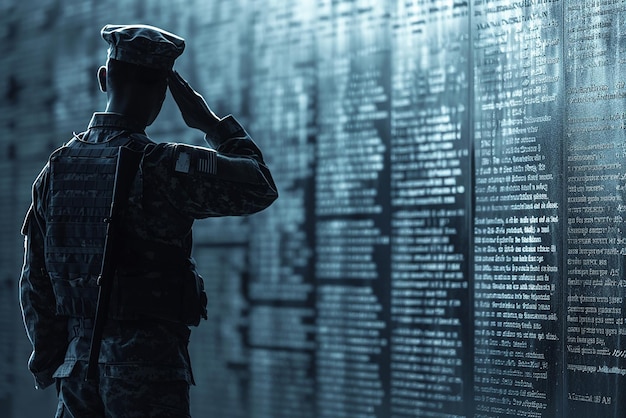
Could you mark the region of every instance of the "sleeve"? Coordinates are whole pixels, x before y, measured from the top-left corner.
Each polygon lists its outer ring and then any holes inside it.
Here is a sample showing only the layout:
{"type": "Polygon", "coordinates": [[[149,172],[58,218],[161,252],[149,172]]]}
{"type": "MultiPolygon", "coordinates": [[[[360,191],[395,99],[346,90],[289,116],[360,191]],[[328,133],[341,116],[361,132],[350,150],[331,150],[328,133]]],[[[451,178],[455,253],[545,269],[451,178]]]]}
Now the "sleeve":
{"type": "Polygon", "coordinates": [[[50,280],[45,268],[44,253],[44,237],[43,230],[44,220],[37,212],[38,202],[34,193],[33,203],[29,209],[21,232],[25,237],[24,243],[25,247],[24,263],[19,283],[19,296],[23,319],[27,334],[33,348],[28,364],[29,369],[33,375],[38,389],[43,389],[51,385],[54,381],[52,376],[58,366],[63,363],[67,346],[67,319],[56,315],[55,308],[55,299],[50,280]]]}
{"type": "Polygon", "coordinates": [[[186,216],[197,219],[216,216],[249,215],[267,208],[278,196],[276,186],[259,148],[236,120],[231,115],[220,121],[213,132],[206,135],[207,142],[216,148],[199,147],[178,143],[170,143],[158,144],[145,156],[143,166],[145,178],[152,182],[152,187],[161,188],[169,203],[186,216]]]}

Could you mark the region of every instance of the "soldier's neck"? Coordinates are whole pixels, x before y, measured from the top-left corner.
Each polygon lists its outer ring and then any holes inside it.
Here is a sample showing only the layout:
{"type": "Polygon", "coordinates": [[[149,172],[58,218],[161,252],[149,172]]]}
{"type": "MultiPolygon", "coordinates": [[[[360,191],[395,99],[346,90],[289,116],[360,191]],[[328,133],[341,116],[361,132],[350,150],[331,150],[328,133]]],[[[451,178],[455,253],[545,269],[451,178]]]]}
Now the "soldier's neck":
{"type": "Polygon", "coordinates": [[[136,101],[128,100],[118,100],[113,96],[109,97],[105,111],[115,113],[121,114],[131,119],[138,124],[142,125],[144,128],[152,122],[150,109],[146,106],[141,104],[136,101]]]}

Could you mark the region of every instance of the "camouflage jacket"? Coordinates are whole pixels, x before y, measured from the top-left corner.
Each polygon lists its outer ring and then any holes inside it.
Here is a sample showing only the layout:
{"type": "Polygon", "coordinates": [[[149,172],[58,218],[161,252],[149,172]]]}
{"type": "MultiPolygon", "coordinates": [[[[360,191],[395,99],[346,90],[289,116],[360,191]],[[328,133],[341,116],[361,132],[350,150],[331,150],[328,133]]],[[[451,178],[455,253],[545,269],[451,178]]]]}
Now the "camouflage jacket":
{"type": "MultiPolygon", "coordinates": [[[[151,143],[146,149],[131,191],[126,224],[139,237],[167,244],[175,244],[189,238],[194,220],[209,217],[253,214],[269,206],[278,196],[271,174],[264,162],[261,152],[245,131],[231,115],[222,120],[206,138],[215,149],[196,147],[179,143],[151,143]]],[[[46,226],[49,167],[47,163],[33,184],[32,203],[27,213],[22,232],[25,236],[25,259],[20,281],[20,300],[25,327],[33,349],[28,365],[38,388],[45,388],[54,382],[54,377],[68,377],[76,363],[88,359],[90,334],[76,325],[76,320],[56,315],[56,301],[45,267],[44,247],[46,226]]],[[[185,325],[155,321],[109,321],[105,329],[99,361],[112,376],[146,378],[183,379],[192,383],[187,344],[190,331],[185,325]]],[[[93,142],[109,141],[125,134],[144,135],[143,130],[123,115],[111,113],[95,113],[87,131],[76,136],[74,140],[93,142]]]]}

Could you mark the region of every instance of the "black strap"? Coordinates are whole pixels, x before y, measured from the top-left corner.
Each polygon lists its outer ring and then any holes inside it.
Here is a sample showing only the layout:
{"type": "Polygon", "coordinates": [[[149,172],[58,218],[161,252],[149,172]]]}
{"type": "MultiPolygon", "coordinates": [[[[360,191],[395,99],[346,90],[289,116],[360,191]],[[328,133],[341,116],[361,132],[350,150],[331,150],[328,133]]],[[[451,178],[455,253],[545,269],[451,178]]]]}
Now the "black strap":
{"type": "Polygon", "coordinates": [[[110,213],[107,222],[107,234],[102,261],[101,273],[98,281],[99,289],[97,306],[91,342],[86,380],[95,380],[103,332],[105,324],[107,319],[113,284],[113,278],[117,265],[117,259],[119,255],[120,239],[119,235],[123,224],[123,218],[128,201],[132,184],[132,180],[137,172],[143,153],[135,151],[128,147],[121,146],[119,150],[117,164],[114,190],[110,213]]]}

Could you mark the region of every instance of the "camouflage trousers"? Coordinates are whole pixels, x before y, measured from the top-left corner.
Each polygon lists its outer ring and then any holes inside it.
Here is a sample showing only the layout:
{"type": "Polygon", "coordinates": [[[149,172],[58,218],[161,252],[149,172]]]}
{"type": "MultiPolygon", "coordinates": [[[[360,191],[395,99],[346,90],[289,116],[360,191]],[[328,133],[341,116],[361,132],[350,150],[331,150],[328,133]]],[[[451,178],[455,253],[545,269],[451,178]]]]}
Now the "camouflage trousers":
{"type": "Polygon", "coordinates": [[[86,365],[78,362],[71,376],[57,379],[57,387],[59,400],[55,418],[190,418],[189,405],[189,385],[185,380],[167,381],[137,381],[107,377],[103,373],[105,365],[101,365],[99,381],[93,382],[86,382],[84,378],[86,365]]]}

